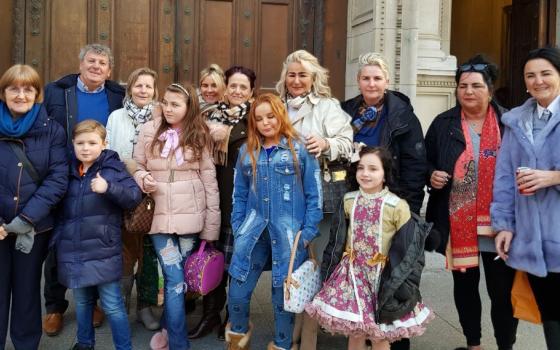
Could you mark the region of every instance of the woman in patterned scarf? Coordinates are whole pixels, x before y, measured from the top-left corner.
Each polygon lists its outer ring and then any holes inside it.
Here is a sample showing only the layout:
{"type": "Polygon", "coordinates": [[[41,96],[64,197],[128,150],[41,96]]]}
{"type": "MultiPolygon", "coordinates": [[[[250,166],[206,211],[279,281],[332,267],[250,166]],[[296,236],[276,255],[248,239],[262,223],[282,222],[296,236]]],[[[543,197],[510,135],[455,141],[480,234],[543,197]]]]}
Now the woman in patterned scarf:
{"type": "MultiPolygon", "coordinates": [[[[142,125],[153,118],[153,112],[158,97],[157,82],[157,73],[149,68],[143,67],[132,72],[128,79],[126,93],[123,103],[124,108],[116,110],[109,115],[107,126],[107,147],[117,152],[126,165],[129,172],[134,173],[136,165],[133,159],[133,149],[142,125]]],[[[137,318],[149,330],[155,330],[161,327],[151,311],[151,305],[157,305],[158,281],[157,258],[151,241],[147,235],[143,236],[126,232],[123,227],[122,237],[123,243],[123,273],[121,284],[127,310],[129,309],[132,287],[136,278],[137,298],[137,318]],[[134,274],[134,266],[138,263],[136,274],[134,274]]]]}
{"type": "Polygon", "coordinates": [[[458,67],[455,79],[457,83],[456,93],[458,102],[457,106],[437,116],[429,128],[425,139],[429,171],[428,188],[430,195],[427,207],[426,220],[434,223],[434,227],[441,235],[441,242],[436,250],[446,256],[447,268],[452,271],[455,303],[467,345],[463,350],[481,350],[481,302],[479,290],[480,268],[481,261],[484,268],[488,293],[491,301],[491,317],[498,349],[502,350],[511,349],[515,340],[517,321],[513,316],[511,301],[511,291],[515,271],[506,265],[504,261],[495,259],[496,252],[490,218],[490,208],[496,164],[496,157],[501,144],[503,126],[499,121],[505,110],[492,99],[493,85],[497,77],[497,67],[478,55],[458,67]]]}
{"type": "MultiPolygon", "coordinates": [[[[231,259],[233,248],[233,234],[230,221],[232,207],[233,175],[240,147],[245,143],[247,136],[247,118],[255,87],[256,75],[254,71],[242,66],[233,66],[225,72],[225,87],[224,101],[214,104],[211,108],[207,105],[201,105],[201,110],[206,117],[206,121],[214,144],[213,149],[220,195],[221,225],[221,230],[217,248],[225,254],[226,270],[231,259]]],[[[226,299],[226,290],[228,278],[227,272],[224,272],[224,277],[221,284],[214,290],[203,298],[203,317],[198,326],[193,329],[188,336],[192,339],[202,337],[210,332],[218,325],[218,339],[224,340],[225,327],[228,317],[222,322],[220,314],[225,305],[226,299]]]]}

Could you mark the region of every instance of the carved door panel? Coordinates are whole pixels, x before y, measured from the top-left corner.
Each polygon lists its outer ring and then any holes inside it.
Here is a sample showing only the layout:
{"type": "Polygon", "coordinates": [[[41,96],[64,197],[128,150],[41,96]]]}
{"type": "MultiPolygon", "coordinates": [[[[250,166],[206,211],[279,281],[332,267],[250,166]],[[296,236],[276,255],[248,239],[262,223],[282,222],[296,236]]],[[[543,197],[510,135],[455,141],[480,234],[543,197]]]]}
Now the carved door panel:
{"type": "Polygon", "coordinates": [[[22,50],[25,62],[31,64],[39,71],[45,82],[55,80],[66,74],[77,72],[79,64],[78,56],[80,48],[89,43],[96,42],[105,44],[112,48],[115,59],[111,78],[124,83],[131,72],[138,67],[145,66],[151,67],[159,73],[161,85],[164,86],[174,80],[174,6],[174,0],[56,0],[47,1],[31,0],[20,6],[26,7],[24,35],[25,39],[22,50]]]}
{"type": "MultiPolygon", "coordinates": [[[[303,47],[337,68],[337,74],[344,78],[344,65],[338,52],[345,52],[345,30],[337,40],[323,38],[326,32],[322,27],[323,0],[14,0],[10,10],[14,15],[14,28],[12,56],[16,62],[25,62],[32,65],[39,71],[45,82],[55,80],[66,74],[77,72],[79,63],[78,52],[86,43],[99,42],[112,48],[115,59],[111,79],[125,83],[132,70],[142,66],[148,66],[157,71],[160,77],[160,89],[174,81],[188,81],[197,82],[199,71],[211,63],[218,63],[225,69],[234,64],[246,65],[257,72],[257,86],[260,91],[272,91],[281,71],[281,64],[288,53],[303,47]]],[[[346,8],[346,1],[343,6],[326,6],[328,20],[346,8]]],[[[10,59],[5,55],[0,64],[10,59]]],[[[341,79],[341,91],[345,88],[341,79]]]]}
{"type": "Polygon", "coordinates": [[[224,70],[233,65],[244,65],[255,70],[257,77],[257,86],[261,92],[273,90],[280,73],[282,61],[296,46],[295,26],[297,16],[294,1],[284,0],[237,0],[210,0],[194,1],[182,1],[183,8],[179,9],[179,28],[181,32],[178,36],[178,51],[180,55],[179,80],[189,80],[197,83],[199,71],[211,63],[218,63],[224,70]]]}

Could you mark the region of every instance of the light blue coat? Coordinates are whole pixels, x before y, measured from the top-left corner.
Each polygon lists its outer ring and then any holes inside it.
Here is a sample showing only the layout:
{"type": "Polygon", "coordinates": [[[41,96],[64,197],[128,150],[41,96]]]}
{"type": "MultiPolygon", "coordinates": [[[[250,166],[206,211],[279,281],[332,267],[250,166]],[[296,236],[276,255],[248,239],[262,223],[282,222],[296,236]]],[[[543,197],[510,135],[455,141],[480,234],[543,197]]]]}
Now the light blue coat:
{"type": "Polygon", "coordinates": [[[250,158],[246,151],[246,144],[240,149],[234,177],[233,208],[231,222],[234,235],[234,246],[232,259],[229,268],[229,274],[238,280],[245,281],[250,271],[251,265],[250,257],[253,249],[263,231],[267,229],[271,238],[272,282],[274,287],[281,287],[287,274],[291,248],[298,231],[302,230],[294,265],[294,271],[307,257],[307,252],[304,246],[304,241],[309,242],[318,234],[318,225],[322,218],[322,191],[318,161],[299,143],[294,144],[295,152],[298,158],[299,169],[295,169],[292,154],[285,140],[284,138],[267,158],[267,152],[261,148],[257,161],[256,174],[253,174],[250,158]]]}
{"type": "Polygon", "coordinates": [[[517,167],[524,166],[541,170],[560,170],[560,113],[553,114],[544,129],[532,141],[532,116],[536,107],[536,100],[531,98],[522,105],[504,114],[501,119],[505,127],[500,151],[498,155],[494,182],[493,199],[491,206],[491,217],[493,229],[497,231],[507,230],[513,232],[513,238],[509,251],[508,265],[516,269],[526,271],[534,275],[544,277],[549,272],[560,272],[560,186],[554,186],[538,190],[532,197],[519,194],[514,177],[517,167]]]}

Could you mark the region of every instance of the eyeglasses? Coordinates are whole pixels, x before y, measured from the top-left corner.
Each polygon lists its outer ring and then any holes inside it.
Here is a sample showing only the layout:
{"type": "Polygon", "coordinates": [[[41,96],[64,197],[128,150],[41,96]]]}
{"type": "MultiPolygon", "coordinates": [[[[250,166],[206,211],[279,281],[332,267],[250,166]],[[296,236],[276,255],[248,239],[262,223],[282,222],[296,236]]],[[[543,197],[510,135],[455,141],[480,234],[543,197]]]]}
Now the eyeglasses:
{"type": "Polygon", "coordinates": [[[5,90],[6,94],[14,96],[19,96],[22,92],[26,97],[30,97],[36,94],[37,92],[34,87],[30,86],[27,86],[21,87],[10,85],[12,86],[8,86],[5,90]]]}
{"type": "Polygon", "coordinates": [[[459,71],[462,72],[467,72],[471,71],[480,72],[485,71],[488,65],[486,64],[464,64],[460,66],[459,67],[459,71]]]}

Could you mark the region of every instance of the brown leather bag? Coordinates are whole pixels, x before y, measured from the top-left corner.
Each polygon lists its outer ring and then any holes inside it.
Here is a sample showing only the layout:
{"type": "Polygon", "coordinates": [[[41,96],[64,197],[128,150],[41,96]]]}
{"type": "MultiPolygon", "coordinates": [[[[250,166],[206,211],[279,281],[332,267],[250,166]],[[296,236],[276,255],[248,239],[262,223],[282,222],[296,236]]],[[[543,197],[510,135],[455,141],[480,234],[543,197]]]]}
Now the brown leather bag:
{"type": "Polygon", "coordinates": [[[139,205],[133,209],[125,211],[124,216],[124,229],[128,232],[135,234],[144,234],[149,233],[152,224],[154,213],[155,206],[155,202],[153,198],[149,195],[145,195],[139,205]]]}

